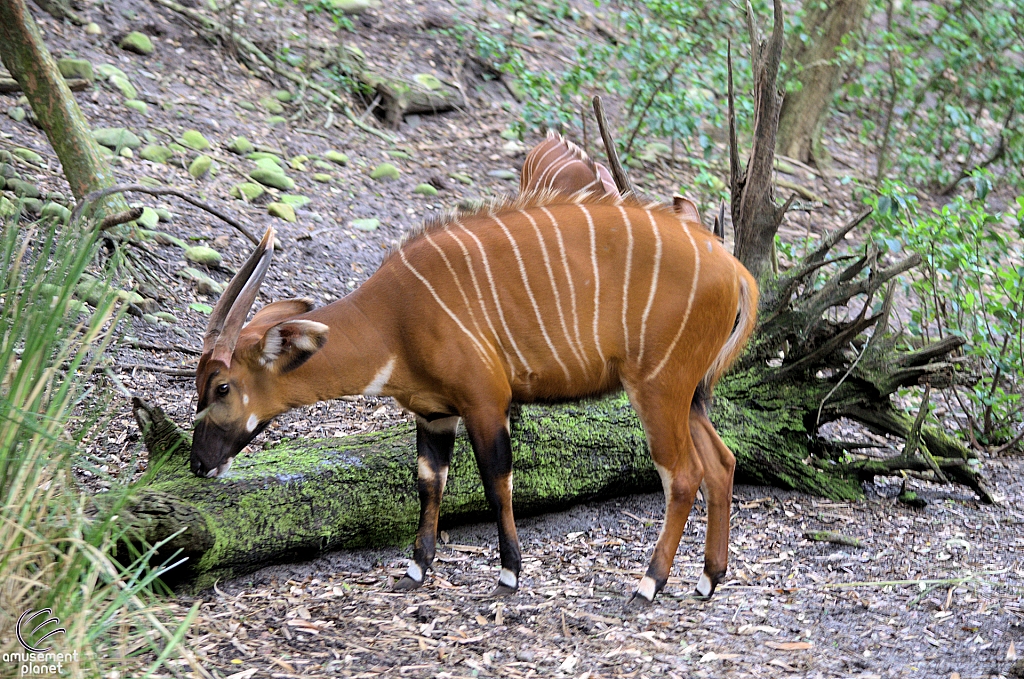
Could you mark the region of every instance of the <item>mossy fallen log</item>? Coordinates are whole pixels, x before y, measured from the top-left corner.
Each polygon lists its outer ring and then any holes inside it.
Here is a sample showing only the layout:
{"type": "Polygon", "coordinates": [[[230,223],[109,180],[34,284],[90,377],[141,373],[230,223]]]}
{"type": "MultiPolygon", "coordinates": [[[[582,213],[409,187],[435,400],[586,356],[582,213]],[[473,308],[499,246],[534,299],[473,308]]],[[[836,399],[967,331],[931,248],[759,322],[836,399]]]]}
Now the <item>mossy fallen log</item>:
{"type": "MultiPolygon", "coordinates": [[[[411,543],[418,521],[419,504],[416,483],[415,433],[412,425],[395,427],[377,433],[340,438],[295,440],[279,443],[257,454],[239,456],[229,472],[218,479],[197,479],[188,469],[189,438],[159,411],[136,399],[135,408],[156,471],[137,492],[126,515],[145,541],[153,544],[185,529],[160,550],[165,559],[178,550],[189,560],[169,575],[169,580],[197,589],[210,586],[216,579],[241,574],[275,562],[303,559],[336,548],[411,543]]],[[[525,406],[515,428],[513,448],[515,471],[514,503],[519,516],[561,508],[587,499],[660,489],[660,482],[645,447],[643,431],[624,397],[557,407],[525,406]]],[[[447,524],[491,518],[468,441],[461,435],[456,444],[442,508],[442,521],[447,524]]]]}

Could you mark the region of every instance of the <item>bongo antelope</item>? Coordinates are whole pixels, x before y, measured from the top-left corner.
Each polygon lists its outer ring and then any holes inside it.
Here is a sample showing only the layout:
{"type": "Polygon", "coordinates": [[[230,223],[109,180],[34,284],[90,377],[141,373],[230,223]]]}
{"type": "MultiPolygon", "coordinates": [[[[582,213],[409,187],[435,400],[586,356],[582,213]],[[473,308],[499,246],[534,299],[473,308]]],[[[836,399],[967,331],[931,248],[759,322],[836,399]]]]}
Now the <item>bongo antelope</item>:
{"type": "Polygon", "coordinates": [[[579,399],[625,388],[643,424],[667,498],[666,519],[648,569],[634,596],[649,602],[664,585],[697,490],[703,479],[716,506],[709,514],[704,572],[696,589],[709,597],[726,569],[729,508],[734,458],[707,422],[691,411],[742,349],[754,326],[758,293],[753,277],[709,232],[687,225],[670,208],[644,205],[632,198],[535,192],[510,201],[429,223],[386,258],[376,273],[347,297],[316,310],[307,300],[286,300],[265,305],[242,327],[273,253],[272,229],[238,273],[212,312],[197,373],[198,404],[190,467],[198,476],[217,476],[274,417],[296,406],[353,394],[388,395],[416,415],[420,520],[412,561],[396,589],[420,587],[434,558],[439,510],[458,423],[462,419],[472,444],[487,499],[497,514],[501,569],[495,594],[509,594],[518,588],[521,559],[513,513],[509,408],[511,403],[579,399]],[[717,455],[697,455],[696,445],[717,455]]]}

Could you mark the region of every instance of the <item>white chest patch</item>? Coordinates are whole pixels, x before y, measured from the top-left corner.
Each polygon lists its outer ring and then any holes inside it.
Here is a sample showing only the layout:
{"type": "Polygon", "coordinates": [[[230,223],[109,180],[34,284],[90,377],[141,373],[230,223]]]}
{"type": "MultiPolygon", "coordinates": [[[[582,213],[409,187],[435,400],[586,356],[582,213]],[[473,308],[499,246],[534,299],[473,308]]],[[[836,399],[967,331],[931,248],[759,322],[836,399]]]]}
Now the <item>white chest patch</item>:
{"type": "Polygon", "coordinates": [[[250,414],[250,415],[246,423],[246,430],[251,433],[255,430],[259,422],[255,414],[250,414]]]}
{"type": "Polygon", "coordinates": [[[363,391],[363,395],[370,396],[376,396],[380,394],[390,378],[394,369],[396,357],[392,356],[385,365],[378,370],[371,381],[363,391]]]}

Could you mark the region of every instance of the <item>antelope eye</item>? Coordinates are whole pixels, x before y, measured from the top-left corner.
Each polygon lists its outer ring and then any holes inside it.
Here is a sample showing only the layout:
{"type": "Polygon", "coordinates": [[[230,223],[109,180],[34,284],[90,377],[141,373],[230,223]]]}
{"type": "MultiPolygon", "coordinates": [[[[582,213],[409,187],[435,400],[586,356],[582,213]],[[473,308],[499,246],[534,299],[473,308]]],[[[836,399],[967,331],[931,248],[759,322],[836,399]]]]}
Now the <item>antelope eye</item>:
{"type": "Polygon", "coordinates": [[[228,383],[224,383],[216,386],[216,393],[220,396],[224,396],[229,392],[230,388],[228,383]]]}

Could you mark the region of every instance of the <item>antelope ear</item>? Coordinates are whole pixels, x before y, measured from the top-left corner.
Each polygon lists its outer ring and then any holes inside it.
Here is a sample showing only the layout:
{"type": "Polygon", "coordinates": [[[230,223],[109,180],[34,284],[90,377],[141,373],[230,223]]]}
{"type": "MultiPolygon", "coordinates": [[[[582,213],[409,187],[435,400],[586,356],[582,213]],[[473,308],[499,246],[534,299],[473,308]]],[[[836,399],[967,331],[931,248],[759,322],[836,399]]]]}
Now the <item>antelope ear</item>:
{"type": "Polygon", "coordinates": [[[291,320],[282,322],[269,328],[256,346],[257,361],[259,365],[281,374],[297,369],[326,344],[329,327],[321,323],[307,320],[291,320]]]}
{"type": "Polygon", "coordinates": [[[695,203],[691,200],[678,194],[673,196],[673,209],[679,216],[683,220],[696,222],[699,225],[703,225],[699,212],[695,203]]]}
{"type": "Polygon", "coordinates": [[[314,307],[313,301],[306,298],[296,298],[273,302],[262,307],[254,316],[248,325],[255,327],[262,324],[272,324],[311,311],[314,307]]]}

